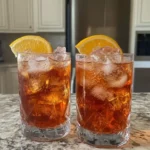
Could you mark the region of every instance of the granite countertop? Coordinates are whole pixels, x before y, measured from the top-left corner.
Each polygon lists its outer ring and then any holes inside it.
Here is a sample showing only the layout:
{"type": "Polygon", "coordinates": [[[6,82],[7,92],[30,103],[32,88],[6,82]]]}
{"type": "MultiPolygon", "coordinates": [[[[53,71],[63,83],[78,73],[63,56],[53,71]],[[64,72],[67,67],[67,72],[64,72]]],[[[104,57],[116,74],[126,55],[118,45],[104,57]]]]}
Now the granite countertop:
{"type": "MultiPolygon", "coordinates": [[[[71,110],[72,114],[71,119],[72,126],[71,124],[71,131],[68,136],[58,141],[52,142],[41,142],[41,143],[28,140],[23,136],[20,130],[20,124],[19,103],[19,97],[17,94],[13,95],[1,95],[0,93],[0,150],[98,150],[98,148],[95,148],[83,143],[81,143],[76,134],[76,126],[75,128],[76,121],[75,100],[75,95],[72,95],[71,98],[72,103],[71,110]]],[[[131,136],[129,141],[125,146],[121,148],[117,148],[117,149],[128,150],[132,149],[133,150],[150,150],[150,93],[134,93],[133,95],[131,121],[131,136]]]]}

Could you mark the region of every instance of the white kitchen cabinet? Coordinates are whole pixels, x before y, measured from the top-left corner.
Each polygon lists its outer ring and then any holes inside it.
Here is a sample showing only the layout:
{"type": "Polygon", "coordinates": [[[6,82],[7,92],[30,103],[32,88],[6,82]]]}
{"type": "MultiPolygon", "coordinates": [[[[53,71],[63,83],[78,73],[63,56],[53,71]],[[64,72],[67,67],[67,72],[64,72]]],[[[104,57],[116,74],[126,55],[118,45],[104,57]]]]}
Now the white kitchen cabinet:
{"type": "Polygon", "coordinates": [[[7,1],[5,0],[0,0],[0,30],[4,30],[4,31],[8,29],[8,19],[7,6],[7,1]]]}
{"type": "Polygon", "coordinates": [[[64,32],[65,30],[65,0],[37,0],[37,25],[38,23],[37,31],[42,32],[64,32]]]}
{"type": "Polygon", "coordinates": [[[136,10],[137,14],[136,26],[150,26],[150,0],[137,0],[137,9],[136,7],[137,11],[136,10]]]}
{"type": "MultiPolygon", "coordinates": [[[[130,30],[129,34],[130,32],[129,39],[129,52],[135,54],[136,54],[137,35],[139,33],[148,33],[150,30],[150,0],[131,0],[130,23],[130,30]]],[[[146,65],[142,66],[145,67],[145,66],[146,65]]],[[[142,63],[143,65],[143,62],[142,63]]]]}
{"type": "Polygon", "coordinates": [[[8,0],[9,4],[8,2],[9,17],[9,21],[10,29],[12,31],[26,31],[28,32],[33,31],[34,27],[33,14],[33,0],[8,0]]]}
{"type": "Polygon", "coordinates": [[[65,0],[0,0],[0,33],[24,33],[43,32],[64,32],[65,30],[65,0]]]}

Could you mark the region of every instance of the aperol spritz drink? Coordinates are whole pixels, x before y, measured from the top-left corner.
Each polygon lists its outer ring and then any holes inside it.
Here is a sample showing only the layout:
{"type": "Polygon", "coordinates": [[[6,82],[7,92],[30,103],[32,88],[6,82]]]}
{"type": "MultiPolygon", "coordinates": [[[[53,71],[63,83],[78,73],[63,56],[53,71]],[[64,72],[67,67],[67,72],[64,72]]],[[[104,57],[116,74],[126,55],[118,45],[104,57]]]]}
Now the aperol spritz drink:
{"type": "Polygon", "coordinates": [[[130,115],[131,109],[132,82],[133,70],[133,56],[130,54],[111,53],[107,53],[110,48],[106,48],[106,54],[105,52],[105,48],[95,51],[90,55],[76,54],[76,82],[77,104],[77,112],[78,130],[78,134],[81,139],[85,142],[97,146],[108,146],[121,145],[125,143],[129,138],[130,115]]]}
{"type": "Polygon", "coordinates": [[[20,109],[22,121],[24,128],[24,134],[29,138],[34,140],[43,141],[48,141],[58,139],[64,136],[69,132],[70,126],[70,121],[69,116],[70,112],[70,82],[71,62],[69,53],[60,53],[44,54],[18,53],[18,65],[19,87],[19,92],[21,100],[20,105],[20,109]]]}

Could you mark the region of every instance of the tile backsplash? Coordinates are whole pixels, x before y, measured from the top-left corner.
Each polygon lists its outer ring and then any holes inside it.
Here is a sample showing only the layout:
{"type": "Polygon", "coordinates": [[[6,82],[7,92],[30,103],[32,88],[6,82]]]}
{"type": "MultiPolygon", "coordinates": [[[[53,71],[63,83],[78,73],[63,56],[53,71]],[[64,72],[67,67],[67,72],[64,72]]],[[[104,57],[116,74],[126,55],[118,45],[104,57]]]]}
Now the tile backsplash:
{"type": "MultiPolygon", "coordinates": [[[[9,44],[16,39],[20,37],[26,35],[30,35],[28,34],[20,34],[16,33],[10,34],[4,34],[0,33],[0,38],[1,44],[3,55],[4,61],[8,63],[12,63],[16,62],[16,59],[11,51],[9,47],[9,44]]],[[[54,50],[57,46],[65,46],[65,33],[37,33],[35,34],[31,34],[33,35],[37,35],[41,36],[50,42],[54,50]]]]}

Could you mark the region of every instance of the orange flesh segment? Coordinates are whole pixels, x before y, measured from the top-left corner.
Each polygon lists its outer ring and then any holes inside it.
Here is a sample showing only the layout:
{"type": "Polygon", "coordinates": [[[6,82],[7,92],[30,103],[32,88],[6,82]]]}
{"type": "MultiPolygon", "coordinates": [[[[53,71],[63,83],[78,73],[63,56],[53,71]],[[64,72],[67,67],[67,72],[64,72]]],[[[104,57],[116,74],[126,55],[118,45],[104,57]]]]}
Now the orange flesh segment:
{"type": "Polygon", "coordinates": [[[79,42],[76,46],[77,50],[78,48],[79,53],[84,54],[85,54],[89,55],[94,49],[98,47],[100,48],[108,46],[115,49],[119,49],[121,54],[122,52],[122,51],[120,47],[116,41],[109,37],[104,35],[93,35],[95,36],[91,36],[84,39],[79,42]]]}
{"type": "Polygon", "coordinates": [[[24,36],[19,38],[14,41],[9,45],[11,49],[15,56],[17,55],[17,53],[21,52],[25,52],[25,51],[29,52],[38,53],[51,53],[53,50],[51,44],[43,38],[39,36],[27,35],[28,36],[24,36]]]}

